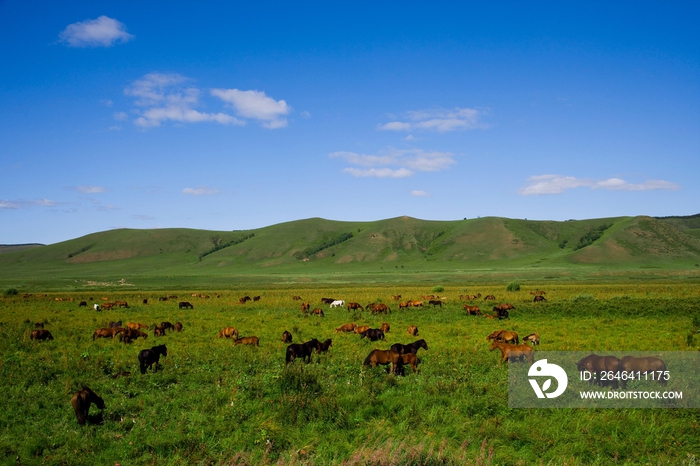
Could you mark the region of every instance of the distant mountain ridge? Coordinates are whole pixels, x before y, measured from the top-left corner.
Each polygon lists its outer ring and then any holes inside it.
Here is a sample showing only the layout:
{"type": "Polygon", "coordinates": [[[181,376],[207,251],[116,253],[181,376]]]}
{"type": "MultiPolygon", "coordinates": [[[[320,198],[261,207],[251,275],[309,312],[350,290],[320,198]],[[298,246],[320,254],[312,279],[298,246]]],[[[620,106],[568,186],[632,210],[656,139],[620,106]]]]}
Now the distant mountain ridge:
{"type": "Polygon", "coordinates": [[[589,267],[660,267],[693,268],[700,260],[700,214],[691,216],[654,218],[646,216],[560,221],[540,221],[494,217],[448,221],[422,220],[405,216],[370,222],[335,221],[316,218],[293,221],[248,231],[214,231],[190,229],[110,230],[47,246],[29,245],[16,246],[14,251],[0,254],[0,277],[24,277],[62,274],[75,277],[115,275],[170,275],[174,276],[251,274],[364,272],[378,270],[464,270],[484,268],[589,267]]]}

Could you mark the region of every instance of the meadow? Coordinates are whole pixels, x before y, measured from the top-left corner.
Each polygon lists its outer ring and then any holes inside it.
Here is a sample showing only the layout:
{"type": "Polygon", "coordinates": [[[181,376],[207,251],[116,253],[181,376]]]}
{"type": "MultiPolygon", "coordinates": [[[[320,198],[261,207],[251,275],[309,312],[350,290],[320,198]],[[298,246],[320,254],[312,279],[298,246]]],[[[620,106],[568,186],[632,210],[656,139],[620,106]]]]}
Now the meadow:
{"type": "MultiPolygon", "coordinates": [[[[507,397],[508,370],[497,351],[491,353],[485,337],[498,327],[513,330],[523,336],[537,330],[543,340],[538,350],[579,350],[698,351],[700,336],[692,333],[700,319],[700,284],[676,283],[617,283],[563,283],[529,284],[518,291],[506,291],[506,283],[467,285],[412,284],[360,285],[245,285],[235,289],[146,291],[112,288],[6,297],[0,301],[0,389],[5,394],[0,412],[0,460],[4,464],[367,464],[376,465],[409,464],[696,464],[700,451],[700,412],[695,409],[510,409],[507,397]],[[363,360],[372,349],[416,340],[405,329],[415,324],[430,348],[419,352],[419,373],[399,377],[378,368],[362,368],[363,360]],[[184,331],[137,341],[128,345],[107,339],[92,340],[93,330],[118,320],[153,323],[182,321],[184,331]],[[514,303],[509,322],[465,315],[459,294],[495,294],[497,301],[514,303]],[[282,331],[291,331],[295,341],[334,339],[329,354],[314,355],[310,364],[299,361],[285,366],[282,331]],[[84,384],[105,399],[106,409],[91,408],[91,423],[79,427],[69,399],[84,384]],[[322,296],[362,303],[383,302],[392,307],[392,314],[376,316],[323,306],[322,296]],[[384,321],[392,325],[386,342],[370,342],[354,334],[333,333],[336,327],[349,322],[377,327],[384,321]],[[169,351],[158,372],[139,373],[137,355],[141,349],[165,343],[169,351]],[[437,294],[447,299],[444,307],[398,310],[391,296],[400,294],[405,299],[420,299],[420,295],[437,294]],[[230,340],[216,338],[224,326],[235,326],[242,336],[259,336],[260,347],[234,346],[230,340]],[[102,303],[103,299],[129,301],[130,308],[100,311],[78,306],[79,300],[102,303]],[[35,322],[43,322],[56,339],[44,342],[29,340],[35,322]],[[323,318],[303,315],[293,294],[326,312],[323,318]],[[538,287],[546,291],[546,303],[533,303],[529,292],[538,287]],[[238,303],[243,295],[262,296],[259,302],[238,303]],[[178,309],[177,301],[191,301],[195,310],[178,309]],[[178,294],[178,300],[158,301],[159,296],[178,294]],[[192,293],[207,293],[208,299],[192,297],[192,293]],[[111,378],[121,371],[131,372],[130,376],[111,378]]],[[[475,303],[488,311],[493,304],[475,303]]]]}

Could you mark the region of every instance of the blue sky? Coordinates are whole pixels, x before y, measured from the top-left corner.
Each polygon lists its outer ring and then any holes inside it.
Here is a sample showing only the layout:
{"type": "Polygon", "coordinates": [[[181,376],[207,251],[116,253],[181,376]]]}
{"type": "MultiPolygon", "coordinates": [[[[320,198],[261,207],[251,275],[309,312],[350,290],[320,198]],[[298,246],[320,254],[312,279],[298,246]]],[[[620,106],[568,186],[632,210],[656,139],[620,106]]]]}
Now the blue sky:
{"type": "Polygon", "coordinates": [[[309,217],[369,221],[406,215],[434,221],[488,216],[556,220],[635,215],[688,215],[700,212],[700,31],[700,5],[695,2],[353,2],[94,2],[48,2],[8,0],[0,2],[0,243],[53,243],[108,229],[181,227],[222,230],[250,229],[309,217]]]}

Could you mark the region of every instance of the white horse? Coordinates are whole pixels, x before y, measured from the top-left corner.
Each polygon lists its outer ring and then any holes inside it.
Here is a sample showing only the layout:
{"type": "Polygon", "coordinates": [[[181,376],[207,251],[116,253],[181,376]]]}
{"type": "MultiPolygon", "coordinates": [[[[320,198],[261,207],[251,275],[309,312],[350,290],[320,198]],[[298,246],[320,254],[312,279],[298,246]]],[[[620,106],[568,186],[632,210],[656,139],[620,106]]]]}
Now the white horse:
{"type": "Polygon", "coordinates": [[[330,304],[330,308],[339,307],[343,308],[344,306],[345,308],[345,301],[343,300],[335,300],[330,304]]]}

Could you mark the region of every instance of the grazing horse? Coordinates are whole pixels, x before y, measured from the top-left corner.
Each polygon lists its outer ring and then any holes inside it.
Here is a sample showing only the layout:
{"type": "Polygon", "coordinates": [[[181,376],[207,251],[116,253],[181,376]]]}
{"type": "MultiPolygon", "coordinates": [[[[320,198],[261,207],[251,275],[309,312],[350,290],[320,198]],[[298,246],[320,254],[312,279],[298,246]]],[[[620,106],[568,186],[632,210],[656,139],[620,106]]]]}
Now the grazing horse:
{"type": "Polygon", "coordinates": [[[111,327],[107,328],[100,328],[96,330],[93,334],[93,342],[97,338],[110,338],[114,339],[115,336],[120,333],[124,329],[117,327],[111,327]]]}
{"type": "Polygon", "coordinates": [[[345,305],[345,301],[343,300],[336,300],[330,303],[330,308],[340,307],[344,307],[345,305]]]}
{"type": "Polygon", "coordinates": [[[44,340],[52,340],[54,339],[52,335],[48,330],[43,329],[39,329],[37,330],[33,330],[30,335],[30,339],[33,340],[43,341],[44,340]]]}
{"type": "MultiPolygon", "coordinates": [[[[664,373],[667,369],[666,363],[662,359],[654,357],[642,357],[638,358],[630,356],[624,356],[620,361],[621,371],[628,372],[638,372],[642,373],[647,372],[654,372],[654,379],[663,385],[668,384],[664,373]]],[[[627,380],[623,379],[622,386],[626,389],[627,380]]]]}
{"type": "Polygon", "coordinates": [[[87,307],[87,301],[80,301],[79,303],[79,307],[87,307]]]}
{"type": "Polygon", "coordinates": [[[114,327],[119,328],[123,327],[123,325],[122,321],[112,321],[111,323],[110,321],[109,327],[112,328],[114,327]]]}
{"type": "Polygon", "coordinates": [[[183,328],[183,324],[179,321],[175,323],[174,327],[175,331],[180,332],[181,332],[183,328]]]}
{"type": "Polygon", "coordinates": [[[409,307],[409,302],[403,301],[404,302],[400,302],[398,306],[400,310],[401,309],[404,309],[409,307]]]}
{"type": "Polygon", "coordinates": [[[525,344],[521,345],[512,345],[504,343],[500,343],[495,341],[491,345],[490,352],[497,348],[501,351],[501,363],[508,361],[515,362],[527,359],[532,365],[534,362],[534,352],[531,346],[525,344]]]}
{"type": "Polygon", "coordinates": [[[253,299],[254,302],[256,302],[260,301],[261,297],[262,296],[257,295],[259,296],[254,296],[253,299]]]}
{"type": "Polygon", "coordinates": [[[443,301],[438,299],[432,299],[430,300],[429,300],[428,304],[433,305],[433,307],[438,306],[442,307],[443,301]]]}
{"type": "Polygon", "coordinates": [[[284,343],[292,343],[293,339],[293,337],[291,333],[289,331],[285,330],[282,334],[282,336],[281,338],[284,343]]]}
{"type": "Polygon", "coordinates": [[[543,296],[541,295],[537,295],[533,297],[533,302],[545,302],[546,300],[547,299],[543,296]]]}
{"type": "Polygon", "coordinates": [[[364,307],[359,304],[360,303],[354,302],[348,302],[347,305],[347,311],[361,309],[359,310],[364,311],[364,307]]]}
{"type": "Polygon", "coordinates": [[[380,327],[381,329],[384,333],[388,333],[390,330],[390,324],[386,322],[383,322],[380,327]]]}
{"type": "Polygon", "coordinates": [[[157,372],[158,363],[161,355],[163,356],[167,356],[167,350],[166,345],[159,345],[151,348],[142,350],[138,355],[138,359],[140,364],[140,370],[142,374],[145,374],[148,368],[153,367],[154,372],[157,372]]]}
{"type": "Polygon", "coordinates": [[[93,392],[89,387],[83,386],[81,390],[75,392],[71,400],[71,404],[75,412],[79,425],[85,425],[88,417],[89,410],[91,403],[95,403],[99,409],[105,409],[105,405],[103,399],[93,392]]]}
{"type": "Polygon", "coordinates": [[[413,325],[409,326],[406,333],[413,336],[418,336],[418,330],[417,326],[413,325]]]}
{"type": "Polygon", "coordinates": [[[409,306],[414,307],[423,307],[423,301],[419,301],[413,300],[408,302],[409,306]]]}
{"type": "Polygon", "coordinates": [[[504,330],[496,330],[489,335],[486,339],[487,342],[491,340],[502,343],[515,344],[515,345],[519,344],[519,337],[517,333],[512,331],[504,330]]]}
{"type": "Polygon", "coordinates": [[[546,294],[545,291],[540,290],[530,291],[531,296],[532,295],[542,295],[546,294]]]}
{"type": "Polygon", "coordinates": [[[366,337],[371,341],[385,340],[385,336],[383,331],[379,329],[372,329],[370,328],[360,334],[361,338],[361,339],[366,337]]]}
{"type": "Polygon", "coordinates": [[[381,303],[377,303],[372,305],[370,309],[371,313],[371,314],[375,314],[382,313],[386,314],[391,312],[391,310],[388,305],[381,303]]]}
{"type": "Polygon", "coordinates": [[[579,372],[588,371],[596,376],[591,378],[590,383],[595,383],[602,386],[606,385],[610,385],[614,388],[618,388],[618,381],[617,377],[613,377],[609,380],[604,381],[597,375],[602,372],[610,372],[617,376],[621,368],[621,361],[617,358],[613,356],[600,356],[593,354],[585,357],[577,363],[577,368],[579,372]]]}
{"type": "Polygon", "coordinates": [[[245,345],[250,345],[258,347],[259,345],[259,338],[255,336],[250,336],[252,337],[244,337],[235,339],[232,346],[236,346],[240,344],[245,345]]]}
{"type": "Polygon", "coordinates": [[[495,306],[494,305],[494,309],[506,310],[510,310],[515,309],[514,305],[510,303],[502,303],[495,306]]]}
{"type": "Polygon", "coordinates": [[[496,299],[494,295],[488,295],[484,297],[484,300],[494,300],[496,299]]]}
{"type": "Polygon", "coordinates": [[[148,325],[136,322],[127,322],[127,328],[132,329],[142,329],[140,328],[148,329],[149,327],[148,325]]]}
{"type": "Polygon", "coordinates": [[[311,315],[316,315],[320,317],[324,317],[324,313],[322,309],[318,308],[316,308],[311,311],[311,315]]]}
{"type": "Polygon", "coordinates": [[[393,295],[392,298],[392,300],[397,301],[401,300],[402,296],[400,295],[393,295]]]}
{"type": "Polygon", "coordinates": [[[535,332],[531,334],[530,334],[523,338],[523,343],[529,342],[534,346],[538,346],[540,343],[540,337],[539,333],[535,332]]]}
{"type": "Polygon", "coordinates": [[[508,310],[502,309],[501,310],[498,306],[494,306],[492,310],[495,312],[499,320],[504,319],[509,319],[509,314],[508,310]]]}
{"type": "Polygon", "coordinates": [[[35,328],[38,329],[43,329],[44,327],[44,323],[40,322],[36,322],[38,323],[35,323],[35,328]]]}
{"type": "Polygon", "coordinates": [[[154,325],[154,336],[165,336],[166,334],[166,328],[163,326],[154,325]]]}
{"type": "Polygon", "coordinates": [[[468,312],[467,313],[468,315],[479,316],[481,315],[481,312],[479,306],[473,306],[464,304],[463,309],[468,312]]]}
{"type": "Polygon", "coordinates": [[[405,345],[398,343],[392,344],[391,349],[396,351],[400,354],[404,354],[411,353],[416,354],[419,349],[422,348],[428,351],[428,345],[424,339],[420,339],[412,343],[405,345]]]}
{"type": "Polygon", "coordinates": [[[295,300],[300,300],[303,299],[299,296],[292,296],[292,299],[295,300]]]}
{"type": "Polygon", "coordinates": [[[369,365],[373,368],[379,365],[386,365],[391,364],[391,372],[398,374],[402,367],[402,359],[400,353],[392,349],[384,350],[374,349],[367,357],[363,363],[363,367],[369,365]]]}
{"type": "Polygon", "coordinates": [[[333,298],[321,298],[321,302],[324,304],[330,304],[334,302],[336,300],[333,298]]]}
{"type": "Polygon", "coordinates": [[[317,349],[317,353],[327,353],[330,348],[332,344],[332,340],[330,339],[325,340],[327,341],[321,342],[320,342],[317,349]]]}
{"type": "Polygon", "coordinates": [[[320,342],[315,338],[302,344],[291,344],[287,347],[285,359],[287,364],[292,363],[295,359],[300,358],[305,359],[307,363],[310,362],[313,349],[314,350],[319,351],[320,342]]]}
{"type": "Polygon", "coordinates": [[[234,327],[226,327],[220,331],[218,335],[218,339],[223,337],[228,338],[234,337],[232,338],[237,339],[239,334],[238,330],[234,327]]]}
{"type": "Polygon", "coordinates": [[[166,329],[174,330],[174,328],[175,328],[173,324],[167,321],[165,321],[161,323],[161,327],[162,327],[166,329]]]}
{"type": "Polygon", "coordinates": [[[245,304],[246,302],[251,300],[251,298],[250,297],[246,295],[246,296],[239,298],[239,303],[241,304],[245,304]]]}
{"type": "Polygon", "coordinates": [[[342,332],[354,332],[354,331],[357,326],[355,323],[350,323],[348,324],[344,324],[339,327],[335,329],[335,333],[342,332]]]}
{"type": "Polygon", "coordinates": [[[354,331],[356,334],[360,334],[364,332],[369,329],[370,329],[370,327],[365,325],[366,326],[356,326],[354,330],[354,331]]]}
{"type": "Polygon", "coordinates": [[[410,365],[413,370],[413,374],[417,372],[417,365],[419,361],[416,354],[413,353],[401,354],[402,366],[401,370],[400,375],[404,375],[403,366],[410,365]]]}
{"type": "Polygon", "coordinates": [[[304,313],[308,313],[308,312],[310,308],[310,303],[304,302],[301,305],[301,311],[304,313]]]}
{"type": "Polygon", "coordinates": [[[194,307],[191,303],[186,301],[181,301],[183,302],[179,302],[178,305],[179,309],[194,309],[194,307]]]}
{"type": "Polygon", "coordinates": [[[137,339],[141,337],[145,339],[149,335],[137,329],[125,328],[127,329],[121,329],[120,333],[120,340],[124,343],[129,343],[133,340],[137,339]]]}

